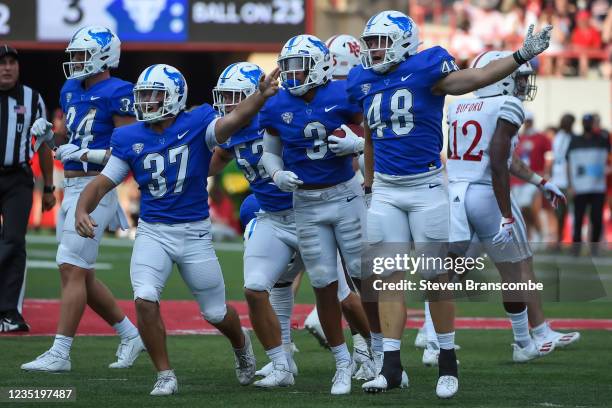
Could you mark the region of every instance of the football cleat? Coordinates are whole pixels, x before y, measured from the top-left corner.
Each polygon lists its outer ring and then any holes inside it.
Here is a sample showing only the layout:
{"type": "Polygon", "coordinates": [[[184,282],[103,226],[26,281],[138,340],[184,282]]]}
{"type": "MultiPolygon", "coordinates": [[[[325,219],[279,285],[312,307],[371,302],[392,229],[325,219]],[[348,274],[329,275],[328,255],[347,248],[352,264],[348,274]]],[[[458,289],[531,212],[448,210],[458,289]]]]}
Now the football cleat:
{"type": "Polygon", "coordinates": [[[67,372],[71,370],[71,362],[69,356],[65,357],[55,351],[49,350],[39,356],[34,360],[28,363],[21,365],[21,369],[27,371],[52,372],[52,373],[63,372],[67,372]]]}
{"type": "Polygon", "coordinates": [[[304,322],[304,326],[308,332],[314,336],[322,347],[329,349],[329,345],[320,323],[317,311],[315,307],[310,313],[307,317],[304,322]]]}
{"type": "Polygon", "coordinates": [[[30,327],[25,321],[22,315],[17,311],[11,311],[3,314],[0,319],[0,333],[2,332],[6,333],[13,332],[29,332],[30,327]]]}
{"type": "Polygon", "coordinates": [[[235,351],[235,370],[237,379],[241,385],[249,385],[255,376],[256,368],[256,361],[251,342],[250,337],[246,329],[242,328],[245,340],[245,346],[243,350],[235,351]]]}
{"type": "Polygon", "coordinates": [[[541,343],[546,342],[553,342],[556,349],[565,347],[573,343],[577,342],[580,338],[580,332],[575,332],[565,333],[549,330],[549,334],[542,339],[535,338],[537,339],[535,340],[541,343]]]}
{"type": "MultiPolygon", "coordinates": [[[[376,393],[385,392],[388,390],[388,386],[387,379],[380,373],[376,378],[363,384],[362,387],[363,391],[369,393],[376,393]]],[[[405,389],[409,387],[409,379],[406,372],[402,370],[401,380],[399,388],[405,389]]]]}
{"type": "Polygon", "coordinates": [[[272,367],[270,373],[263,378],[259,380],[254,382],[254,386],[262,388],[269,388],[289,386],[294,385],[294,376],[291,371],[287,370],[286,366],[281,364],[272,367]]]}
{"type": "Polygon", "coordinates": [[[353,353],[352,357],[353,363],[353,378],[360,380],[372,380],[377,374],[375,364],[369,353],[367,344],[361,335],[357,334],[353,336],[353,353]]]}
{"type": "MultiPolygon", "coordinates": [[[[255,372],[256,377],[257,376],[261,376],[265,377],[269,375],[272,371],[274,367],[272,362],[270,362],[267,364],[259,370],[255,372]]],[[[295,362],[292,357],[288,355],[287,359],[289,366],[289,371],[294,375],[292,376],[297,376],[298,374],[298,368],[295,362]]]]}
{"type": "Polygon", "coordinates": [[[457,377],[448,375],[444,375],[439,377],[436,388],[436,395],[440,398],[446,399],[451,398],[457,393],[459,386],[459,382],[457,377]]]}
{"type": "Polygon", "coordinates": [[[145,347],[140,336],[138,335],[133,338],[121,341],[116,351],[117,361],[113,363],[109,364],[109,368],[128,368],[132,366],[135,361],[142,351],[145,351],[145,347]]]}
{"type": "Polygon", "coordinates": [[[425,326],[422,326],[422,327],[418,329],[417,335],[415,339],[414,345],[418,348],[426,348],[427,346],[427,338],[425,328],[425,326]]]}
{"type": "Polygon", "coordinates": [[[422,361],[423,365],[427,367],[434,367],[438,365],[438,359],[440,351],[439,347],[433,342],[428,342],[425,349],[423,350],[422,361]]]}
{"type": "Polygon", "coordinates": [[[521,348],[518,344],[514,343],[511,345],[513,350],[513,361],[520,363],[529,361],[546,355],[551,353],[555,348],[554,342],[538,343],[533,339],[526,347],[521,348]]]}
{"type": "Polygon", "coordinates": [[[156,382],[153,389],[150,393],[151,396],[165,396],[174,394],[178,393],[178,386],[177,379],[174,373],[172,373],[163,375],[159,374],[156,382]]]}
{"type": "Polygon", "coordinates": [[[338,395],[349,394],[351,390],[351,384],[352,364],[347,365],[349,366],[343,367],[338,367],[332,380],[331,395],[338,395]]]}

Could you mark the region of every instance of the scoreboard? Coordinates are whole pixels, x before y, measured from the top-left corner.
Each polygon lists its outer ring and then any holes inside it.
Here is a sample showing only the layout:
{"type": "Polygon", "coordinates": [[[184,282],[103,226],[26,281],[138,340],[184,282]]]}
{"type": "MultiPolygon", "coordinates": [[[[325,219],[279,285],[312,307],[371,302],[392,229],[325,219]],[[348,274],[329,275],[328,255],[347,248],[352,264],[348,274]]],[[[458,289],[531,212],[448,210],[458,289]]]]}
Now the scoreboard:
{"type": "Polygon", "coordinates": [[[7,42],[22,48],[64,48],[74,32],[84,25],[102,25],[116,32],[127,49],[167,49],[249,51],[277,51],[285,40],[292,36],[312,31],[312,9],[314,0],[239,0],[213,1],[205,0],[0,0],[0,42],[7,42]]]}

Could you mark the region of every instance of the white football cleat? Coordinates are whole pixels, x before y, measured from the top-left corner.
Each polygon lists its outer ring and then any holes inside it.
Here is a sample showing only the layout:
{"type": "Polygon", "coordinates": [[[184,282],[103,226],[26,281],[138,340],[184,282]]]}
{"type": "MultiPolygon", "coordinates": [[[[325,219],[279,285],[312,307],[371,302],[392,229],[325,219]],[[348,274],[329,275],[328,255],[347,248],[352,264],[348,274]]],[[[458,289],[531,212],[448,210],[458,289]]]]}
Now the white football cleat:
{"type": "Polygon", "coordinates": [[[457,393],[459,387],[459,383],[458,378],[453,376],[446,375],[444,376],[440,376],[437,383],[436,390],[436,395],[440,398],[446,399],[451,398],[457,393]]]}
{"type": "MultiPolygon", "coordinates": [[[[362,388],[364,392],[373,393],[387,392],[388,384],[386,378],[380,373],[376,378],[363,384],[362,388]]],[[[406,372],[402,370],[402,375],[401,382],[399,388],[404,389],[409,387],[409,379],[406,372]]]]}
{"type": "MultiPolygon", "coordinates": [[[[261,376],[265,377],[269,375],[272,371],[274,367],[272,362],[270,362],[267,364],[259,370],[255,372],[256,377],[257,376],[261,376]]],[[[292,357],[291,355],[287,356],[287,360],[289,365],[289,371],[294,375],[292,376],[297,376],[298,374],[298,368],[295,362],[292,357]]]]}
{"type": "Polygon", "coordinates": [[[316,307],[309,313],[304,322],[304,326],[308,332],[314,336],[322,347],[329,349],[330,347],[323,330],[319,319],[316,307]]]}
{"type": "Polygon", "coordinates": [[[245,344],[244,351],[235,351],[235,370],[237,379],[241,385],[249,385],[255,377],[256,367],[256,361],[248,331],[244,328],[242,328],[243,334],[244,332],[245,344]]]}
{"type": "Polygon", "coordinates": [[[434,367],[438,365],[438,360],[440,351],[436,344],[432,342],[428,342],[427,347],[423,350],[422,361],[423,365],[427,367],[434,367]]]}
{"type": "Polygon", "coordinates": [[[538,343],[534,340],[532,340],[527,347],[521,348],[518,344],[514,343],[511,345],[513,350],[513,361],[520,363],[529,361],[546,355],[551,353],[555,348],[554,342],[538,343]]]}
{"type": "Polygon", "coordinates": [[[338,367],[332,380],[331,395],[340,395],[349,394],[351,391],[351,383],[352,367],[352,363],[345,367],[338,367]]]}
{"type": "Polygon", "coordinates": [[[116,351],[117,361],[113,363],[109,364],[109,368],[128,368],[132,366],[135,361],[142,351],[145,351],[145,347],[140,336],[138,335],[130,339],[121,341],[116,351]]]}
{"type": "Polygon", "coordinates": [[[414,345],[418,348],[426,348],[427,344],[427,337],[425,327],[426,326],[422,326],[422,327],[418,329],[417,335],[415,339],[414,345]]]}
{"type": "Polygon", "coordinates": [[[576,342],[580,339],[580,332],[574,332],[566,333],[558,332],[550,330],[548,335],[542,339],[536,338],[536,342],[537,341],[541,343],[548,342],[553,342],[556,349],[565,347],[576,342]]]}
{"type": "Polygon", "coordinates": [[[27,371],[52,372],[52,373],[63,372],[67,372],[71,370],[71,362],[69,356],[64,357],[59,353],[52,350],[48,350],[32,361],[21,365],[21,369],[27,371]]]}
{"type": "Polygon", "coordinates": [[[166,396],[178,393],[178,386],[177,379],[174,373],[170,373],[172,374],[159,375],[153,389],[150,393],[151,396],[166,396]]]}
{"type": "Polygon", "coordinates": [[[273,366],[273,367],[269,374],[262,379],[254,382],[254,386],[262,388],[269,388],[289,386],[294,385],[294,377],[292,372],[288,371],[286,366],[282,365],[273,366]]]}

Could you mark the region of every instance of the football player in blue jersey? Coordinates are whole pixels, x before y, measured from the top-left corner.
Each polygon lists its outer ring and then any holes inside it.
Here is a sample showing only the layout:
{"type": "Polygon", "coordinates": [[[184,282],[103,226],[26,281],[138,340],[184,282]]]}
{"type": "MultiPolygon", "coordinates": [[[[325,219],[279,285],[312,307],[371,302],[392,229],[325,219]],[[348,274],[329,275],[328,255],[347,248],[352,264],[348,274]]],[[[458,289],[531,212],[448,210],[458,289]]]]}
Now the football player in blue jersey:
{"type": "Polygon", "coordinates": [[[52,148],[58,147],[55,158],[64,162],[64,197],[57,221],[57,239],[59,243],[56,260],[61,274],[62,289],[60,317],[54,343],[50,349],[33,361],[22,365],[23,370],[55,372],[71,370],[71,364],[69,355],[74,336],[86,305],[90,307],[118,332],[122,340],[117,350],[117,361],[110,364],[111,368],[129,368],[144,347],[136,328],[120,308],[108,288],[95,277],[94,266],[103,232],[107,228],[127,227],[127,221],[119,205],[116,192],[109,193],[97,209],[95,215],[98,225],[94,239],[86,239],[79,236],[74,229],[74,216],[77,199],[84,187],[101,171],[109,153],[111,135],[114,129],[134,121],[132,83],[110,76],[110,69],[118,67],[120,56],[120,41],[112,31],[103,27],[84,27],[75,33],[66,50],[69,55],[69,61],[64,63],[64,71],[67,79],[61,91],[60,102],[64,114],[65,128],[54,134],[49,123],[42,117],[32,125],[32,132],[37,138],[37,149],[43,141],[52,148]]]}
{"type": "MultiPolygon", "coordinates": [[[[292,191],[299,249],[317,298],[317,307],[324,332],[336,361],[336,370],[331,390],[331,394],[348,394],[351,388],[351,359],[341,328],[341,312],[336,295],[338,283],[337,258],[339,250],[351,277],[359,279],[361,275],[361,252],[365,230],[365,207],[363,190],[352,166],[353,150],[335,153],[333,144],[328,144],[328,136],[338,128],[347,129],[349,124],[361,124],[363,117],[358,106],[348,101],[345,81],[331,81],[331,55],[322,40],[310,35],[300,35],[290,39],[284,46],[278,59],[283,88],[276,96],[270,99],[260,113],[260,126],[265,129],[263,162],[266,170],[278,187],[284,191],[292,191]]],[[[372,332],[378,332],[377,322],[370,322],[372,332]]],[[[377,314],[369,310],[368,319],[377,314]]]]}
{"type": "MultiPolygon", "coordinates": [[[[255,118],[250,124],[231,136],[230,140],[216,149],[211,163],[210,174],[216,174],[230,161],[234,158],[248,180],[262,211],[257,213],[257,227],[253,231],[249,240],[245,240],[244,268],[245,286],[245,296],[249,305],[249,314],[255,331],[272,363],[272,370],[263,368],[262,372],[267,374],[264,379],[254,382],[257,387],[271,387],[292,385],[297,369],[291,357],[292,346],[289,335],[290,318],[293,301],[291,284],[297,272],[301,272],[303,268],[287,267],[297,255],[298,246],[294,218],[292,193],[280,190],[272,181],[261,162],[263,150],[263,132],[260,128],[259,119],[255,118]],[[280,304],[271,303],[272,298],[280,304]]],[[[243,62],[230,65],[223,71],[213,92],[215,106],[223,116],[231,112],[239,102],[256,91],[258,82],[263,73],[257,65],[243,62]]],[[[345,278],[341,263],[336,266],[339,271],[338,300],[343,303],[351,293],[345,278]]],[[[350,310],[347,319],[353,323],[355,315],[361,317],[363,333],[367,335],[369,331],[364,313],[357,298],[357,312],[350,310]]]]}
{"type": "Polygon", "coordinates": [[[132,258],[130,275],[133,288],[140,333],[158,373],[158,378],[150,395],[169,395],[177,392],[178,388],[176,377],[169,363],[165,339],[165,331],[159,308],[160,295],[175,264],[197,301],[204,318],[228,337],[234,349],[236,364],[236,374],[240,383],[247,386],[255,375],[255,361],[249,336],[242,330],[236,311],[225,303],[225,288],[220,266],[214,251],[211,239],[207,187],[208,169],[214,146],[227,141],[230,136],[249,123],[267,99],[278,91],[277,70],[258,83],[258,90],[244,100],[229,114],[218,118],[212,106],[204,104],[188,112],[184,112],[187,96],[187,84],[182,74],[170,65],[158,64],[144,69],[134,88],[136,117],[139,122],[116,130],[111,139],[112,154],[104,170],[84,190],[77,205],[76,216],[76,229],[82,237],[93,237],[97,224],[94,211],[104,196],[118,185],[131,170],[141,190],[141,211],[132,258]]]}
{"type": "MultiPolygon", "coordinates": [[[[550,42],[550,26],[535,35],[531,26],[528,32],[523,47],[508,57],[496,61],[480,69],[459,70],[452,56],[441,47],[434,47],[418,52],[419,42],[418,28],[411,18],[398,11],[384,11],[373,16],[367,23],[361,37],[361,66],[352,70],[348,79],[348,93],[362,107],[365,117],[365,185],[372,188],[371,206],[368,211],[368,240],[372,243],[399,243],[414,242],[418,253],[433,257],[445,256],[448,242],[449,209],[448,196],[443,181],[440,154],[442,147],[442,122],[444,98],[446,94],[458,95],[473,91],[508,76],[521,65],[545,50],[550,42]]],[[[396,301],[379,302],[381,325],[384,329],[384,364],[380,375],[374,380],[363,384],[364,391],[377,392],[399,386],[402,372],[399,350],[406,317],[403,295],[396,301]]],[[[440,347],[438,380],[435,393],[442,398],[451,398],[458,390],[458,374],[454,346],[454,302],[439,298],[429,304],[440,347]]],[[[446,270],[420,270],[425,279],[445,280],[446,270]]],[[[402,273],[394,273],[384,278],[391,280],[401,279],[402,273]]]]}

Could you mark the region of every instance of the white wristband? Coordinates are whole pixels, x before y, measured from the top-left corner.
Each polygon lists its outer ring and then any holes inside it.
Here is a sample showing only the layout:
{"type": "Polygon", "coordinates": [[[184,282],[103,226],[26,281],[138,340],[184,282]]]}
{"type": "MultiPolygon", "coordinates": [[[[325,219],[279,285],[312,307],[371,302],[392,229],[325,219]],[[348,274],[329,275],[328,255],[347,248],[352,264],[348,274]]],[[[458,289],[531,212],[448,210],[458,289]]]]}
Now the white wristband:
{"type": "Polygon", "coordinates": [[[539,187],[540,187],[541,184],[543,179],[541,176],[535,173],[534,172],[529,181],[529,183],[530,183],[539,187]]]}
{"type": "Polygon", "coordinates": [[[87,153],[87,162],[97,164],[104,164],[104,160],[106,156],[107,151],[104,149],[92,149],[94,150],[89,150],[87,153]]]}

